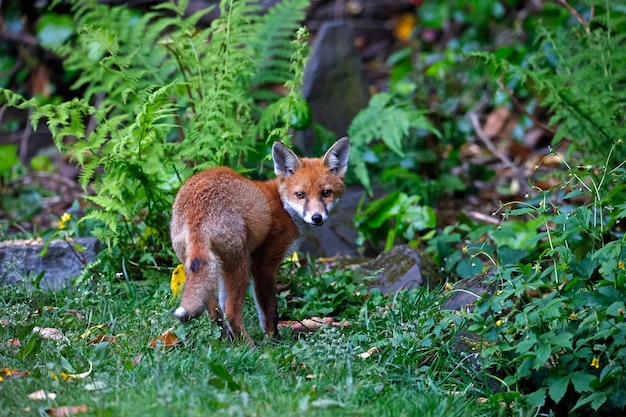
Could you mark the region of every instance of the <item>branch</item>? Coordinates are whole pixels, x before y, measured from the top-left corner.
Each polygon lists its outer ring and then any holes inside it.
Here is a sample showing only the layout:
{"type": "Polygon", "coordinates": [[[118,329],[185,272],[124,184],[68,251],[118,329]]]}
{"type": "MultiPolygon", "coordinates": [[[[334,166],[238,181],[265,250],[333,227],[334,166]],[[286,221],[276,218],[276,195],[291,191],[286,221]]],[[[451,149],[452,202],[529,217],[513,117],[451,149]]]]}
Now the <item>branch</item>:
{"type": "Polygon", "coordinates": [[[492,154],[504,163],[504,165],[511,169],[515,178],[518,180],[521,194],[526,194],[529,190],[529,186],[526,178],[520,170],[518,166],[513,163],[509,157],[498,150],[491,140],[491,138],[484,131],[481,126],[476,110],[468,112],[467,116],[478,138],[487,148],[492,154]]]}
{"type": "MultiPolygon", "coordinates": [[[[559,3],[566,7],[571,14],[584,26],[587,33],[588,33],[589,35],[590,31],[589,21],[585,20],[567,1],[568,0],[555,0],[559,3]]],[[[591,16],[593,16],[594,10],[593,4],[591,7],[591,16]]]]}

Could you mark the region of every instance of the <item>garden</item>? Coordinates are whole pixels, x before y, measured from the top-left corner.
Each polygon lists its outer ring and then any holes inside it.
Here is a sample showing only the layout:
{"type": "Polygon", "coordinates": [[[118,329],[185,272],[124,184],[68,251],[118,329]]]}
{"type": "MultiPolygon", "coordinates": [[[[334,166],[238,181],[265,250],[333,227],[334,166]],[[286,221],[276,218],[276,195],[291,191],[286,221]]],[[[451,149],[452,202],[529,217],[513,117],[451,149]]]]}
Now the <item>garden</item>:
{"type": "Polygon", "coordinates": [[[499,0],[327,1],[289,0],[262,2],[247,0],[144,2],[65,1],[0,3],[0,243],[29,239],[47,245],[60,240],[86,265],[69,286],[50,292],[42,284],[46,274],[32,273],[17,258],[3,262],[0,279],[0,415],[163,416],[177,415],[602,416],[626,412],[626,240],[622,220],[626,215],[626,72],[626,2],[610,0],[499,0]],[[173,317],[185,279],[170,240],[170,218],[176,192],[188,177],[209,167],[226,165],[254,180],[273,177],[272,142],[279,141],[296,148],[304,136],[318,157],[340,137],[319,119],[302,91],[318,20],[348,20],[368,86],[369,100],[345,128],[351,152],[346,185],[363,192],[352,221],[356,256],[318,256],[296,251],[278,269],[279,340],[263,337],[251,295],[245,298],[242,317],[255,344],[220,339],[221,331],[207,314],[182,324],[173,317]],[[414,248],[435,265],[440,285],[385,292],[371,287],[373,275],[353,265],[402,245],[414,248]],[[470,281],[487,289],[461,308],[447,308],[454,297],[471,293],[470,281]],[[96,237],[101,248],[94,262],[83,261],[83,237],[96,237]],[[50,145],[29,156],[26,143],[48,140],[50,145]],[[61,193],[48,184],[64,183],[61,193]]]}

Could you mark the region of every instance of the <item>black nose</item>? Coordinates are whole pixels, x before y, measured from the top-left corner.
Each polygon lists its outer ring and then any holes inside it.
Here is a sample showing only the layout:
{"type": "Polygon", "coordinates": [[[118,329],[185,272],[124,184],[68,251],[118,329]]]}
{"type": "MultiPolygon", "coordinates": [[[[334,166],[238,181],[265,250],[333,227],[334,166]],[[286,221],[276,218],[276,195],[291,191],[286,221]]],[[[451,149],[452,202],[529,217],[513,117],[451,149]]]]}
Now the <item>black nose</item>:
{"type": "Polygon", "coordinates": [[[322,215],[318,214],[314,214],[311,218],[312,222],[315,224],[322,224],[323,220],[322,215]]]}

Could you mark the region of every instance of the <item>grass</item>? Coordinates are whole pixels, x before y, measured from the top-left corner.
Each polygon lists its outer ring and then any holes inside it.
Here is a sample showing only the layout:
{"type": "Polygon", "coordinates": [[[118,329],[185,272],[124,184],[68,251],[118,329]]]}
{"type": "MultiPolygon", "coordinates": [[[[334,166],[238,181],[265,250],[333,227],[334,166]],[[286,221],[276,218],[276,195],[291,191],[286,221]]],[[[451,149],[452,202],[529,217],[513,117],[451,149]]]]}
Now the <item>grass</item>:
{"type": "Polygon", "coordinates": [[[167,284],[147,281],[115,284],[106,282],[83,284],[78,290],[47,293],[20,285],[1,288],[0,317],[0,366],[30,372],[26,377],[14,378],[4,375],[0,387],[0,415],[40,415],[61,406],[88,406],[88,411],[78,414],[88,416],[200,416],[213,415],[278,416],[282,417],[307,415],[324,416],[470,416],[502,414],[505,409],[480,399],[490,394],[484,390],[483,373],[475,368],[468,356],[452,349],[463,321],[459,313],[440,311],[441,293],[422,290],[403,291],[390,298],[373,297],[368,301],[363,300],[358,314],[343,318],[352,324],[345,328],[326,327],[310,334],[293,334],[290,329],[282,329],[283,341],[277,342],[263,339],[256,321],[252,302],[248,296],[245,313],[247,327],[259,344],[257,348],[218,340],[219,330],[205,318],[200,318],[186,325],[178,325],[170,314],[176,303],[171,299],[167,284]],[[181,344],[169,349],[148,347],[150,340],[172,327],[181,344]],[[54,328],[63,332],[62,340],[45,339],[31,333],[33,326],[54,328]],[[38,389],[57,394],[55,400],[32,400],[27,396],[38,389]],[[89,376],[64,380],[61,373],[77,375],[91,368],[89,376]],[[116,340],[90,343],[99,335],[114,335],[116,340]],[[367,358],[361,356],[370,349],[373,354],[367,358]]]}

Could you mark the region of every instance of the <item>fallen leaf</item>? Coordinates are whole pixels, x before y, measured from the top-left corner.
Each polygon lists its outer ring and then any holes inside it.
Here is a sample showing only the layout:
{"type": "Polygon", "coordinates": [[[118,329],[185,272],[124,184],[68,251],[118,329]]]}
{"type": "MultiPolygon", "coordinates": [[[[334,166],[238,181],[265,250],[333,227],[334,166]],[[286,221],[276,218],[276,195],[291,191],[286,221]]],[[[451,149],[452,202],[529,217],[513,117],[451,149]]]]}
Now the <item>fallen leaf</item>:
{"type": "Polygon", "coordinates": [[[507,128],[509,121],[512,116],[511,112],[508,108],[504,107],[498,107],[491,112],[486,118],[483,128],[484,133],[490,137],[494,137],[502,134],[507,128]]]}
{"type": "Polygon", "coordinates": [[[308,332],[316,330],[320,328],[325,325],[328,325],[336,327],[345,327],[349,326],[349,323],[345,321],[338,322],[334,321],[331,317],[326,317],[322,318],[318,317],[313,317],[310,319],[304,319],[300,321],[283,321],[279,322],[279,327],[287,327],[291,328],[294,332],[308,332]]]}
{"type": "Polygon", "coordinates": [[[173,329],[168,329],[163,333],[155,338],[151,339],[148,346],[152,348],[160,347],[167,348],[173,347],[179,344],[178,336],[171,331],[173,329]]]}
{"type": "Polygon", "coordinates": [[[0,369],[0,374],[12,379],[17,379],[29,376],[31,372],[27,371],[20,370],[13,368],[4,368],[0,369]]]}
{"type": "Polygon", "coordinates": [[[38,390],[28,395],[28,398],[38,401],[55,400],[57,394],[52,392],[47,392],[44,390],[38,390]]]}
{"type": "Polygon", "coordinates": [[[83,379],[90,375],[91,374],[93,369],[93,365],[91,361],[89,363],[89,370],[85,372],[77,374],[65,374],[67,377],[67,379],[83,379]]]}
{"type": "Polygon", "coordinates": [[[103,342],[116,343],[118,339],[117,336],[102,334],[95,336],[92,340],[91,340],[86,343],[86,345],[98,344],[103,342]]]}
{"type": "Polygon", "coordinates": [[[61,340],[65,339],[65,337],[62,332],[62,331],[56,328],[42,328],[35,326],[33,329],[33,333],[38,333],[40,338],[44,339],[55,340],[61,340]]]}
{"type": "Polygon", "coordinates": [[[72,416],[76,414],[83,413],[90,411],[86,405],[80,405],[78,406],[64,406],[55,408],[47,409],[46,412],[48,415],[56,417],[68,417],[72,416]]]}
{"type": "Polygon", "coordinates": [[[21,345],[21,343],[19,339],[17,338],[11,338],[13,339],[9,339],[8,342],[9,345],[15,347],[20,347],[21,345]]]}
{"type": "Polygon", "coordinates": [[[86,317],[79,311],[74,309],[70,309],[65,312],[65,315],[72,315],[79,319],[83,319],[86,317]]]}
{"type": "Polygon", "coordinates": [[[89,337],[93,331],[102,329],[111,326],[108,324],[98,324],[100,325],[96,325],[92,326],[79,337],[82,338],[84,338],[82,339],[89,337]]]}
{"type": "Polygon", "coordinates": [[[130,361],[133,366],[137,366],[141,361],[143,356],[143,354],[139,354],[136,356],[130,361]]]}
{"type": "Polygon", "coordinates": [[[376,347],[373,347],[367,350],[367,351],[360,354],[359,355],[362,359],[366,359],[370,357],[374,354],[380,351],[380,348],[376,347]]]}
{"type": "Polygon", "coordinates": [[[177,297],[181,292],[184,285],[186,281],[185,269],[183,264],[179,264],[173,271],[171,280],[170,285],[173,297],[177,297]]]}
{"type": "Polygon", "coordinates": [[[85,372],[77,374],[70,374],[63,372],[61,372],[58,376],[53,372],[49,372],[49,373],[56,381],[60,378],[64,381],[76,379],[83,379],[90,375],[93,369],[93,365],[91,361],[89,363],[89,370],[85,372]]]}

